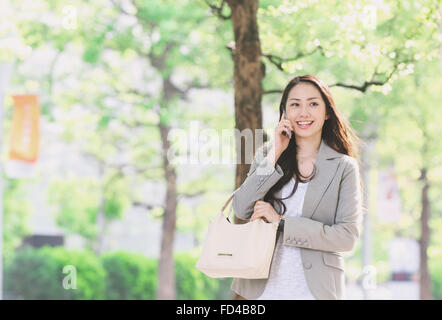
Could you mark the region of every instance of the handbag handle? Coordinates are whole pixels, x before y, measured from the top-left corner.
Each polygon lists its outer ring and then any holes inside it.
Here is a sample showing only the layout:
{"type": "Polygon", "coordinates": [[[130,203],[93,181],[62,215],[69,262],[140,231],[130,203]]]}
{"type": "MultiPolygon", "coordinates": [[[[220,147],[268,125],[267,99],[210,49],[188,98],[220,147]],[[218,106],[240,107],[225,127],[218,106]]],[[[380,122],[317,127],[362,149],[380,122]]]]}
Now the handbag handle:
{"type": "MultiPolygon", "coordinates": [[[[239,188],[237,188],[229,197],[223,206],[221,210],[221,212],[224,216],[224,211],[227,206],[232,199],[233,199],[234,195],[239,188]]],[[[227,217],[227,218],[230,223],[230,217],[232,212],[233,204],[233,202],[230,206],[229,211],[227,217]]]]}

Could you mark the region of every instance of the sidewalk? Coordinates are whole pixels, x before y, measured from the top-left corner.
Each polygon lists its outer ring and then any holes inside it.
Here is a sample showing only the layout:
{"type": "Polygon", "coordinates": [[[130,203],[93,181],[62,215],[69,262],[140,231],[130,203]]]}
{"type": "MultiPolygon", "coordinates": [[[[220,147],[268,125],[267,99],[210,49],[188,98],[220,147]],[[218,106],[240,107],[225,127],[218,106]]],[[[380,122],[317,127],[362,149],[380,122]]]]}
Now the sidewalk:
{"type": "MultiPolygon", "coordinates": [[[[409,281],[389,281],[391,282],[381,283],[376,286],[376,288],[368,291],[368,300],[419,300],[419,285],[417,282],[409,281]]],[[[348,283],[346,287],[346,300],[362,300],[364,299],[362,287],[356,283],[348,283]]]]}

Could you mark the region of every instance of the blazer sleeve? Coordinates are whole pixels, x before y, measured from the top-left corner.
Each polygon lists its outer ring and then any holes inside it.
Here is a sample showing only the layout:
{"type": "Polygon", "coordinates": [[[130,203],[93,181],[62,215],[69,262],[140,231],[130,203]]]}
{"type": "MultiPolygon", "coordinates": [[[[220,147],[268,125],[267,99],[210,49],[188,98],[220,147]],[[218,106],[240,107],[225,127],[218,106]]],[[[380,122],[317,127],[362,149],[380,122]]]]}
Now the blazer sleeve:
{"type": "Polygon", "coordinates": [[[284,175],[279,163],[274,166],[266,159],[268,149],[272,146],[270,144],[266,144],[257,150],[248,173],[246,179],[235,193],[232,202],[232,206],[237,217],[243,220],[249,220],[252,214],[253,214],[255,202],[263,199],[266,194],[270,189],[284,175]]]}
{"type": "Polygon", "coordinates": [[[303,217],[286,217],[283,234],[284,244],[294,246],[318,250],[334,252],[338,252],[353,251],[359,237],[362,219],[362,197],[360,184],[359,167],[356,159],[348,156],[339,189],[339,194],[334,225],[327,225],[317,221],[303,217]]]}

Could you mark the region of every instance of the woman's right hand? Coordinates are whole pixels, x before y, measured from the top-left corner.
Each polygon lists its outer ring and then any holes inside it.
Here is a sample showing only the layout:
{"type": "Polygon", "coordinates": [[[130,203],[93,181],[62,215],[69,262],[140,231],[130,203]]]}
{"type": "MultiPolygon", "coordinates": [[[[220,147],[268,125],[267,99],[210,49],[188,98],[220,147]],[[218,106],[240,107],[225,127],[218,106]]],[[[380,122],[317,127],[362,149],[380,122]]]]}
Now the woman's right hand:
{"type": "Polygon", "coordinates": [[[282,118],[280,122],[278,124],[275,129],[275,151],[276,155],[281,155],[284,150],[288,147],[290,140],[290,138],[292,134],[293,128],[289,120],[282,118]],[[285,134],[287,135],[283,135],[283,132],[287,133],[285,134]]]}

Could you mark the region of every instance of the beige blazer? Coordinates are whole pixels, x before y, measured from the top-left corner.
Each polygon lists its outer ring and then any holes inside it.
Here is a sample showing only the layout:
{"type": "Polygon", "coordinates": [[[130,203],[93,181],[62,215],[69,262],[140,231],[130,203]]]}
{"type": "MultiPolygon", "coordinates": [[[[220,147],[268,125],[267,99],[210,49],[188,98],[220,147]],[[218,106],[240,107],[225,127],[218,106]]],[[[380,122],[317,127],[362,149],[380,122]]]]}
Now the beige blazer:
{"type": "MultiPolygon", "coordinates": [[[[307,283],[315,299],[345,299],[345,290],[344,259],[341,252],[352,251],[359,237],[362,218],[362,197],[358,161],[354,158],[336,151],[321,140],[320,146],[315,165],[317,169],[316,175],[307,187],[301,217],[286,217],[283,233],[283,245],[300,247],[303,267],[307,283]]],[[[236,216],[241,219],[246,220],[251,217],[256,200],[262,200],[267,192],[283,176],[283,172],[278,163],[275,167],[265,158],[272,143],[267,143],[257,151],[246,179],[236,192],[232,201],[232,205],[236,216]]],[[[267,279],[235,279],[230,286],[232,290],[246,299],[256,299],[261,295],[265,287],[267,279]]],[[[278,213],[282,213],[282,207],[277,204],[275,209],[278,213]]],[[[281,189],[276,195],[281,198],[281,189]]]]}

